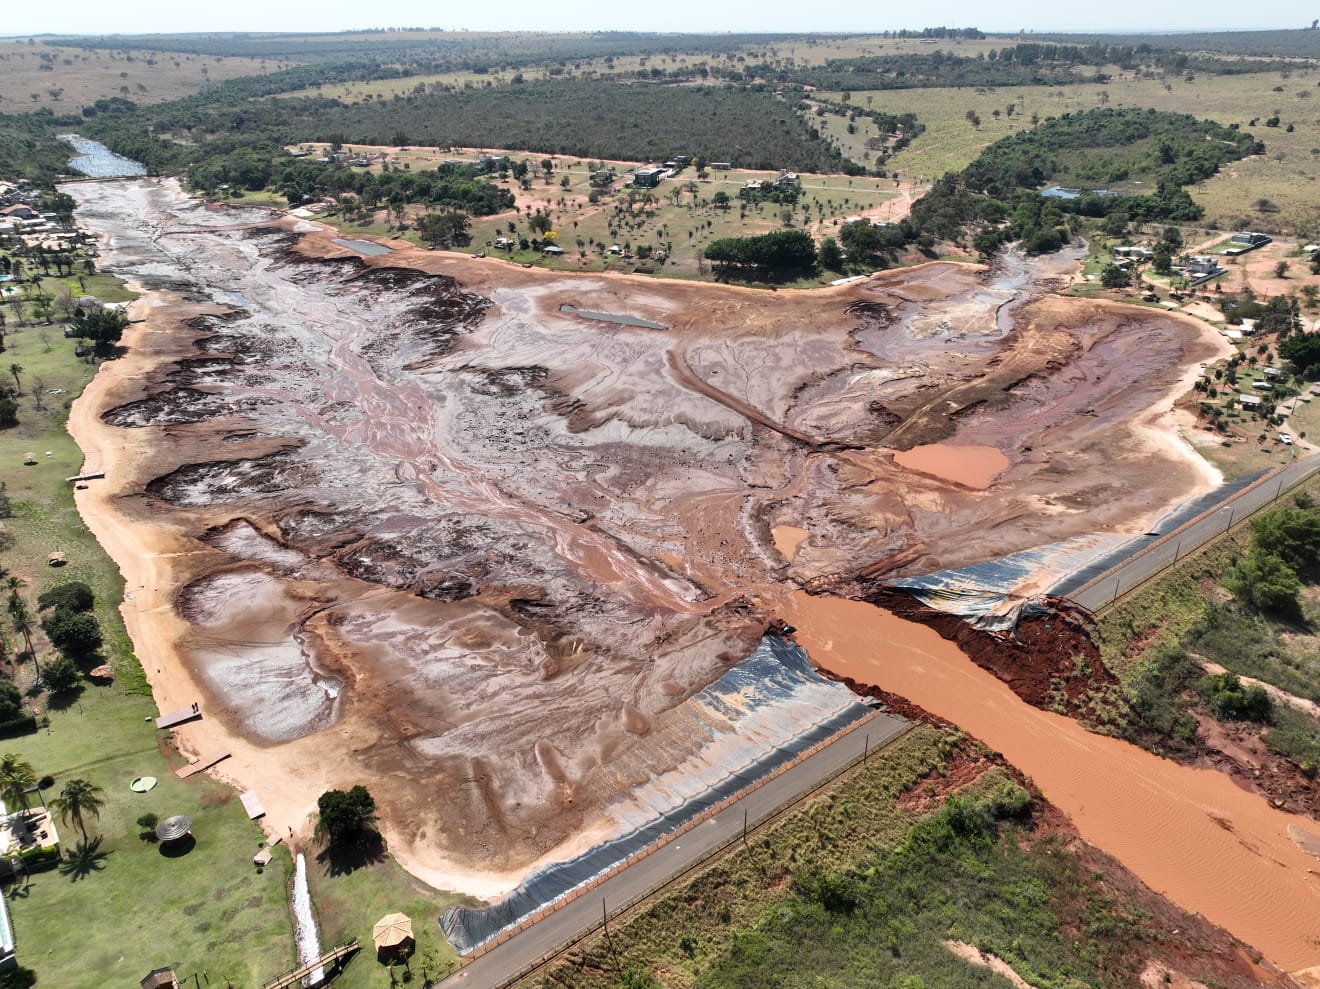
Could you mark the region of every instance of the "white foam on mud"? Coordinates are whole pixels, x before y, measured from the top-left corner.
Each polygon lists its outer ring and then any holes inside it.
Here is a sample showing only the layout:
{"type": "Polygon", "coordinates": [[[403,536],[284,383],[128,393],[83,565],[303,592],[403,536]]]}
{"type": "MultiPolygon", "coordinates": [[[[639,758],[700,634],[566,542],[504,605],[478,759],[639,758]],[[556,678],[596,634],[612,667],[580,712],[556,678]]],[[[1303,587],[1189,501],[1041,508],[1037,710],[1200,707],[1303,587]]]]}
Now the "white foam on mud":
{"type": "MultiPolygon", "coordinates": [[[[307,881],[305,857],[300,851],[296,856],[294,880],[291,901],[297,950],[300,964],[309,964],[320,957],[321,949],[318,930],[307,881]]],[[[324,969],[318,966],[302,982],[307,987],[319,985],[324,977],[324,969]]]]}

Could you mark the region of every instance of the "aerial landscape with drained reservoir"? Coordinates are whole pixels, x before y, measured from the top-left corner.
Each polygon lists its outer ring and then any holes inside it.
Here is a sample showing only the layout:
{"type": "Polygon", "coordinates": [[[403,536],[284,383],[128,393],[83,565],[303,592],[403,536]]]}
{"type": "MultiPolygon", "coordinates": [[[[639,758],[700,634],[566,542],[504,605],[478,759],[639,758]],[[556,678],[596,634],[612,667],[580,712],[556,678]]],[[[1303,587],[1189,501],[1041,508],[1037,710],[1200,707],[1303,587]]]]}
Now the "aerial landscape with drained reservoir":
{"type": "Polygon", "coordinates": [[[1320,214],[1288,189],[1320,178],[1302,145],[1320,141],[1320,123],[1295,114],[1320,80],[1320,31],[1036,39],[942,27],[858,35],[365,34],[69,36],[0,44],[0,96],[64,70],[44,112],[0,113],[0,333],[12,386],[0,389],[0,557],[9,593],[0,694],[5,869],[0,986],[208,982],[248,985],[642,986],[1320,986],[1320,462],[1308,440],[1320,351],[1320,214]],[[70,923],[96,931],[76,953],[55,946],[70,923]],[[651,134],[622,126],[628,104],[654,114],[651,134]]]}

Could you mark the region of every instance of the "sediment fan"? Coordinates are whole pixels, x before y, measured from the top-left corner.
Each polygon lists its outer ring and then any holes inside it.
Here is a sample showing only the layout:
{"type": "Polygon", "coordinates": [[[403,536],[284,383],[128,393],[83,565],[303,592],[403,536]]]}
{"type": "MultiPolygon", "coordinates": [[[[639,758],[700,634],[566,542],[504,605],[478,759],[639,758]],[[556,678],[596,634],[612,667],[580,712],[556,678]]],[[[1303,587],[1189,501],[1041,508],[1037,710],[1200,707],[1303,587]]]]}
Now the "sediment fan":
{"type": "Polygon", "coordinates": [[[169,818],[159,824],[156,829],[157,838],[163,842],[176,840],[189,833],[191,826],[191,818],[186,815],[177,815],[169,818]]]}

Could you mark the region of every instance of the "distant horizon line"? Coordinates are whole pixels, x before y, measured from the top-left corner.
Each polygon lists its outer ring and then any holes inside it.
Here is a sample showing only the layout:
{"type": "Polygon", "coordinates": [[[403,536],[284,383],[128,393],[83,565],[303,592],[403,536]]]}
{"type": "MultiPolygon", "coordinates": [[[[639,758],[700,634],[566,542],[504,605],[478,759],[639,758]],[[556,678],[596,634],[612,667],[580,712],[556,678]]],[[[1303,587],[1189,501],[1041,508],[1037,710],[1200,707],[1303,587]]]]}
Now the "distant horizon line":
{"type": "MultiPolygon", "coordinates": [[[[581,35],[605,35],[612,34],[678,38],[703,36],[752,37],[778,36],[789,37],[882,37],[887,30],[891,34],[902,31],[918,34],[925,28],[892,28],[833,30],[768,30],[760,31],[698,30],[681,32],[619,28],[536,29],[515,30],[463,27],[446,28],[438,27],[359,27],[323,31],[251,29],[203,29],[164,31],[129,31],[72,33],[47,31],[0,34],[0,41],[18,41],[30,39],[137,38],[164,38],[186,36],[236,37],[244,35],[310,37],[362,34],[434,34],[581,35]]],[[[1185,27],[1169,28],[1132,29],[1076,28],[1069,29],[1041,28],[1001,29],[973,27],[990,37],[1015,37],[1039,35],[1176,36],[1216,34],[1253,34],[1286,31],[1305,32],[1315,30],[1309,24],[1297,27],[1205,27],[1193,30],[1185,27]]],[[[940,41],[966,40],[951,37],[930,39],[940,41]]],[[[962,30],[949,25],[949,31],[962,30]]]]}

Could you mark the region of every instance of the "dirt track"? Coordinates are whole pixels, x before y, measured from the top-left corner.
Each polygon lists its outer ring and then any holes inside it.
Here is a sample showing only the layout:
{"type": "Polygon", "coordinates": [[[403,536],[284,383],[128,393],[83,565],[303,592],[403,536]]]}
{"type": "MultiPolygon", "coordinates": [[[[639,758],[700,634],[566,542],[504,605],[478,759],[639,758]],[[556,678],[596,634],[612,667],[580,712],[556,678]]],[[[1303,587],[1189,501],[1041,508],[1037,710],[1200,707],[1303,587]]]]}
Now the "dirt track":
{"type": "Polygon", "coordinates": [[[580,849],[664,795],[647,792],[665,771],[691,760],[718,769],[722,744],[677,732],[673,712],[752,648],[785,585],[826,574],[901,573],[961,565],[1080,533],[1140,529],[1151,513],[1206,486],[1206,470],[1158,421],[1189,372],[1223,345],[1192,323],[1154,312],[1039,295],[1023,286],[1052,272],[934,264],[843,287],[796,293],[551,273],[407,248],[371,260],[257,214],[181,209],[168,187],[109,183],[88,189],[90,221],[117,236],[110,264],[156,293],[125,359],[106,366],[70,424],[83,447],[112,470],[110,484],[79,502],[139,593],[129,621],[162,704],[202,699],[208,717],[180,733],[188,746],[229,745],[228,775],[260,791],[275,828],[305,830],[316,796],[328,786],[370,782],[396,856],[424,879],[486,895],[511,887],[534,861],[580,849]],[[895,466],[891,450],[939,442],[997,447],[1009,462],[986,490],[895,466]],[[658,320],[668,331],[621,327],[560,312],[561,304],[658,320]],[[789,565],[775,549],[770,529],[786,523],[809,531],[789,565]]]}

